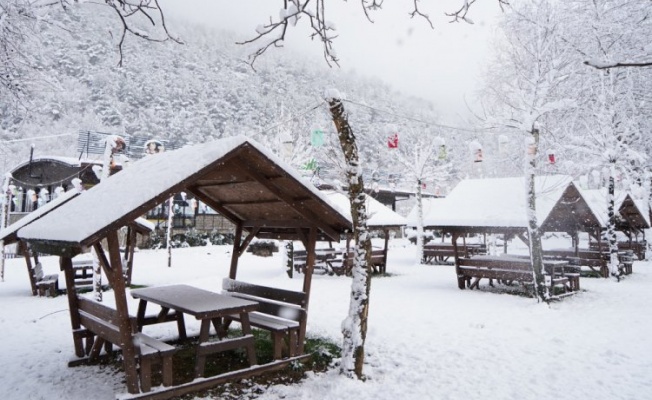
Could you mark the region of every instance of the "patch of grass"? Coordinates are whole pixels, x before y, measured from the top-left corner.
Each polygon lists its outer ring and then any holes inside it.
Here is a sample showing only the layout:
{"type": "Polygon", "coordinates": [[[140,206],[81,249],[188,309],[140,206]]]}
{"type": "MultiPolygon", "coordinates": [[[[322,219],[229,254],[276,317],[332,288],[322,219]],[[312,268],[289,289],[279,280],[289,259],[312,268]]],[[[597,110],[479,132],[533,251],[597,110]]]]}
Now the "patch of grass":
{"type": "MultiPolygon", "coordinates": [[[[307,371],[324,372],[333,366],[333,360],[341,357],[341,351],[338,345],[333,342],[321,337],[308,337],[303,351],[311,356],[301,362],[295,362],[281,370],[269,372],[259,376],[230,382],[208,390],[173,398],[177,400],[193,400],[199,398],[234,399],[254,399],[270,386],[279,384],[288,385],[297,383],[304,379],[307,371]]],[[[173,376],[175,385],[190,382],[194,379],[196,338],[173,344],[179,349],[173,359],[173,376]]],[[[245,349],[238,349],[207,356],[204,376],[209,377],[232,371],[249,367],[245,349]]],[[[262,365],[273,361],[273,349],[271,335],[266,331],[253,329],[255,340],[255,348],[258,364],[262,365]]],[[[115,352],[109,357],[102,358],[99,364],[105,372],[111,374],[124,373],[121,353],[115,352]]],[[[154,365],[152,369],[152,386],[154,387],[161,384],[160,366],[154,365]]],[[[241,336],[241,332],[237,329],[230,329],[229,336],[241,336]]]]}

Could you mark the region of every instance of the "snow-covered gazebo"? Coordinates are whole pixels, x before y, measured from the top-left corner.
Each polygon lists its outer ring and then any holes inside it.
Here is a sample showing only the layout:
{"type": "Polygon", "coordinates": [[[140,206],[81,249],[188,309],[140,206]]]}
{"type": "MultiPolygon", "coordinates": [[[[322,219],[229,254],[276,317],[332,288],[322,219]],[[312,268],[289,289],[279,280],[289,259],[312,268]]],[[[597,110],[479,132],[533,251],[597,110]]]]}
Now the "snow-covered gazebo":
{"type": "MultiPolygon", "coordinates": [[[[365,200],[368,217],[367,225],[370,230],[383,231],[384,235],[384,246],[383,250],[384,264],[386,266],[387,259],[388,243],[391,230],[399,229],[406,226],[407,222],[406,218],[395,212],[369,195],[365,195],[365,200]]],[[[351,216],[350,202],[349,197],[340,192],[334,191],[323,191],[327,198],[345,215],[351,216]]],[[[349,249],[350,234],[347,240],[347,254],[349,249]]]]}
{"type": "MultiPolygon", "coordinates": [[[[236,136],[146,157],[17,231],[18,238],[29,242],[35,250],[59,255],[61,268],[65,272],[67,285],[72,283],[72,257],[92,247],[97,251],[103,268],[114,291],[117,317],[113,323],[119,327],[128,392],[137,394],[140,390],[136,366],[135,347],[128,307],[117,230],[174,194],[182,191],[188,192],[223,215],[236,225],[236,229],[229,278],[236,279],[238,260],[254,237],[294,240],[301,240],[308,251],[308,257],[302,292],[305,296],[304,309],[308,308],[315,244],[317,240],[339,241],[341,234],[351,230],[351,219],[329,201],[328,197],[302,179],[295,170],[257,143],[243,136],[236,136]],[[106,253],[102,244],[105,239],[108,248],[106,253]]],[[[79,300],[74,290],[67,290],[76,356],[86,358],[78,308],[79,300]]],[[[199,381],[205,387],[218,377],[212,377],[199,381]]],[[[305,323],[298,335],[301,344],[305,336],[305,323]]],[[[185,384],[184,390],[193,385],[185,384]]]]}

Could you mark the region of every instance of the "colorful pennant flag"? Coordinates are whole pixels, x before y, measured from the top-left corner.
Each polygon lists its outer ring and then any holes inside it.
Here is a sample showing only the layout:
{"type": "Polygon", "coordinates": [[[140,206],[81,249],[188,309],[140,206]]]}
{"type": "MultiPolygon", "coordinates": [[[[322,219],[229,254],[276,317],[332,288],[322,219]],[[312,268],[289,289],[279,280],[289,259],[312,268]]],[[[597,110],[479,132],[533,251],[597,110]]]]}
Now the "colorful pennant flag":
{"type": "Polygon", "coordinates": [[[324,132],[320,129],[316,129],[311,132],[311,143],[313,147],[321,147],[324,143],[324,132]]]}
{"type": "Polygon", "coordinates": [[[389,137],[388,140],[388,148],[398,148],[399,140],[398,133],[395,133],[395,134],[389,137]]]}

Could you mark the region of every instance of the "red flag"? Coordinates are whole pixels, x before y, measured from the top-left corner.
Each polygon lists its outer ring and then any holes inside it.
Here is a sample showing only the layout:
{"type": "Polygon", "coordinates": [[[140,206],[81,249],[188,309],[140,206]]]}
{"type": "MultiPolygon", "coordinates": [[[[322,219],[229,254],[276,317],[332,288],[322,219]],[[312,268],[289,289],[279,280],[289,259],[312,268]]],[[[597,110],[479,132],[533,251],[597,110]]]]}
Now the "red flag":
{"type": "Polygon", "coordinates": [[[396,133],[388,138],[388,148],[398,148],[398,141],[399,143],[398,133],[396,133]]]}

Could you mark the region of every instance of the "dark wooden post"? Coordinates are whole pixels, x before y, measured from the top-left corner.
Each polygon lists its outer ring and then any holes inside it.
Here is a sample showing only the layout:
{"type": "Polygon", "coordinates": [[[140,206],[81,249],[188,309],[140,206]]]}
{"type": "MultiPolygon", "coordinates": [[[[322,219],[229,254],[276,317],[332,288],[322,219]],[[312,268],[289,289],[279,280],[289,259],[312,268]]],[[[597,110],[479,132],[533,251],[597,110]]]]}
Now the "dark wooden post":
{"type": "Polygon", "coordinates": [[[37,296],[37,288],[34,274],[33,267],[31,260],[31,255],[30,250],[28,244],[22,241],[18,241],[18,253],[22,253],[26,263],[27,269],[33,296],[37,296]]]}
{"type": "Polygon", "coordinates": [[[459,258],[457,242],[458,235],[457,232],[452,232],[452,243],[454,251],[454,257],[456,273],[458,281],[458,288],[461,289],[465,289],[465,280],[461,275],[459,268],[459,258]]]}
{"type": "Polygon", "coordinates": [[[114,291],[116,307],[118,318],[117,324],[120,330],[121,341],[120,346],[122,350],[123,358],[123,362],[125,370],[127,387],[129,393],[137,393],[139,392],[136,362],[136,353],[133,341],[132,332],[132,328],[129,317],[128,306],[126,296],[125,283],[120,252],[117,231],[112,231],[107,236],[107,241],[112,274],[109,278],[112,287],[114,291]]]}
{"type": "Polygon", "coordinates": [[[238,222],[236,225],[231,262],[229,276],[230,279],[236,279],[240,248],[242,232],[243,232],[243,227],[241,222],[238,222]]]}
{"type": "MultiPolygon", "coordinates": [[[[304,275],[303,290],[305,294],[305,304],[304,306],[307,313],[309,305],[312,278],[316,256],[315,256],[317,233],[317,227],[311,227],[309,231],[306,249],[307,258],[306,259],[306,266],[304,275]]],[[[299,337],[299,354],[303,354],[306,330],[306,323],[302,323],[300,328],[299,337]]]]}
{"type": "Polygon", "coordinates": [[[385,235],[384,247],[383,258],[383,263],[382,268],[379,272],[383,274],[387,273],[386,272],[387,260],[388,252],[388,248],[389,236],[390,230],[386,228],[384,231],[385,235]]]}
{"type": "Polygon", "coordinates": [[[81,324],[79,314],[79,309],[74,278],[74,272],[72,266],[72,258],[67,256],[62,256],[60,259],[60,268],[64,273],[66,284],[66,290],[69,307],[70,318],[76,357],[85,357],[83,342],[83,337],[78,333],[81,328],[81,324]]]}

